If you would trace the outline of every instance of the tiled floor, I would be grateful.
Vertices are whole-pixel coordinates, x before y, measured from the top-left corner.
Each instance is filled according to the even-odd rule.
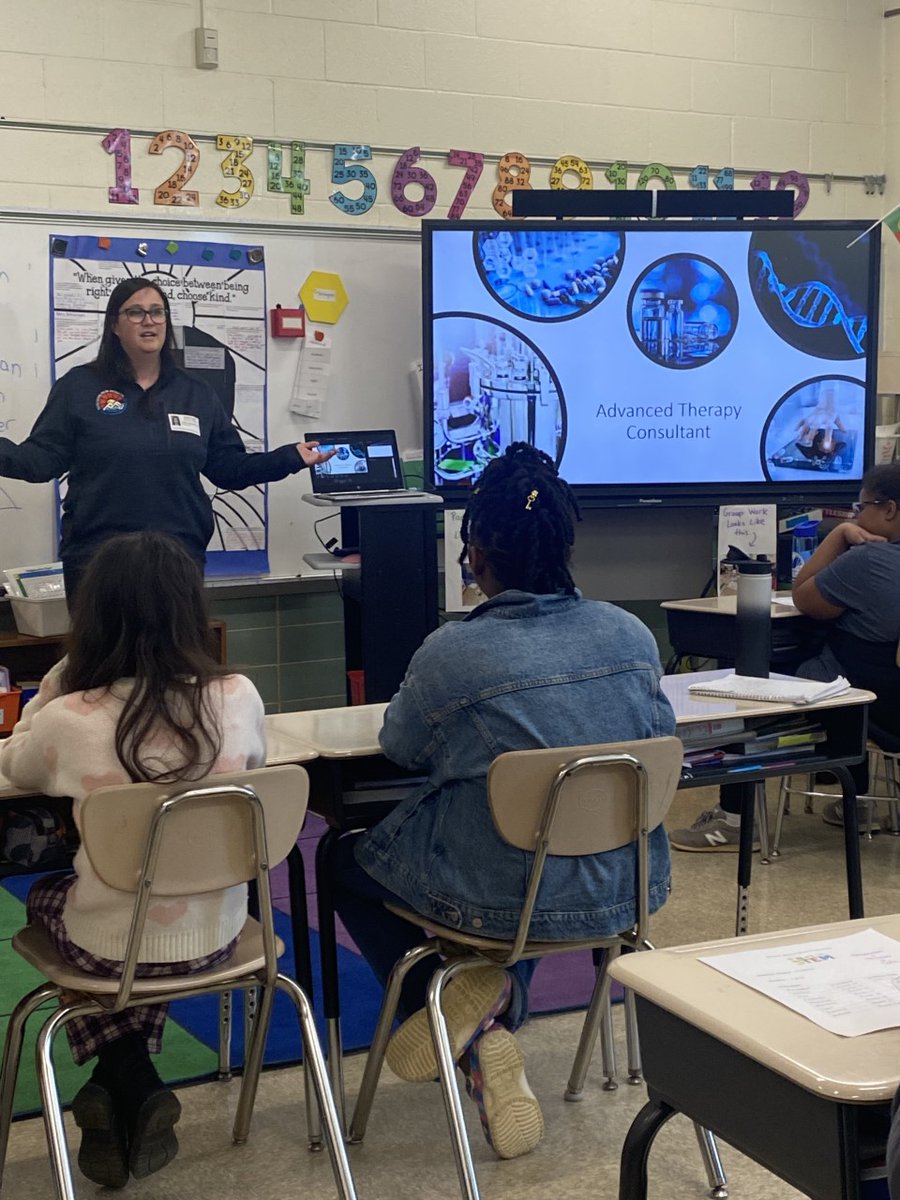
[[[238,1085],[214,1083],[182,1091],[181,1153],[164,1172],[129,1186],[136,1200],[277,1200],[324,1200],[335,1193],[326,1155],[310,1156],[305,1150],[301,1076],[297,1069],[274,1071],[263,1077],[250,1141],[243,1147],[232,1147],[229,1134]],[[619,1149],[631,1118],[643,1102],[643,1089],[622,1084],[616,1093],[603,1092],[594,1068],[582,1104],[566,1104],[561,1097],[581,1022],[578,1013],[534,1020],[521,1034],[530,1082],[544,1105],[546,1138],[532,1155],[510,1162],[497,1162],[481,1136],[473,1106],[468,1125],[484,1200],[534,1200],[572,1196],[615,1197]],[[406,1200],[459,1195],[437,1087],[401,1083],[385,1072],[365,1143],[349,1150],[361,1200]],[[846,906],[841,832],[824,825],[819,816],[797,813],[789,818],[783,841],[783,857],[768,866],[755,865],[750,926],[755,931],[845,918]],[[653,939],[662,946],[732,934],[736,856],[729,854],[675,854],[673,897],[654,920]],[[690,1200],[706,1195],[705,1179],[691,1124],[678,1117],[660,1134],[651,1157],[651,1197]],[[9,1200],[47,1200],[51,1192],[41,1123],[31,1120],[14,1126],[5,1182]],[[896,887],[900,840],[882,834],[862,847],[867,910],[871,915],[897,910]],[[756,1200],[787,1200],[800,1195],[726,1146],[722,1147],[731,1196]],[[678,794],[669,824],[677,826],[691,821],[707,798],[695,792]],[[346,1060],[347,1091],[352,1097],[362,1071],[362,1055]],[[79,1196],[95,1196],[100,1191],[76,1174]],[[710,1087],[727,1087],[727,1080],[710,1080]]]

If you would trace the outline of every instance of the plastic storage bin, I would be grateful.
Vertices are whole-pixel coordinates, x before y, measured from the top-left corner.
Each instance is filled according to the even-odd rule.
[[[47,599],[12,597],[10,599],[17,628],[20,633],[37,637],[59,635],[67,632],[69,628],[69,614],[65,598]]]

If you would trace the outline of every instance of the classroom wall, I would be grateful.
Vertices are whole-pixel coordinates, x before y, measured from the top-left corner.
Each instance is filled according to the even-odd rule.
[[[401,150],[419,144],[442,197],[432,216],[443,216],[461,173],[443,162],[450,147],[484,151],[489,160],[466,215],[490,217],[497,156],[515,148],[537,163],[536,184],[546,187],[548,166],[562,154],[577,154],[594,164],[595,186],[607,186],[601,171],[616,158],[632,163],[631,187],[641,166],[655,160],[686,169],[697,163],[736,167],[739,188],[758,170],[809,172],[812,192],[804,217],[878,219],[900,196],[893,181],[900,166],[900,112],[895,89],[900,57],[900,20],[885,21],[880,0],[516,0],[206,0],[206,22],[218,29],[220,67],[212,72],[195,68],[193,31],[201,22],[201,0],[3,0],[4,38],[0,52],[0,207],[153,217],[152,188],[162,180],[161,161],[146,154],[146,137],[171,126],[204,136],[220,132],[249,133],[256,141],[304,139],[311,190],[303,217],[290,217],[285,196],[266,194],[263,146],[253,156],[258,189],[247,209],[224,210],[213,202],[224,181],[208,139],[193,184],[200,192],[200,208],[166,213],[191,219],[276,221],[302,230],[305,225],[416,227],[390,203],[390,176]],[[696,594],[710,571],[713,543],[709,510],[589,515],[578,537],[578,578],[589,594],[617,600]],[[380,198],[369,214],[349,218],[330,203],[331,144],[338,141],[372,143]],[[135,133],[134,183],[142,189],[141,204],[124,209],[107,204],[113,161],[97,148],[104,130],[127,126]],[[900,304],[896,290],[898,248],[890,237],[885,247],[884,389],[900,391]],[[887,190],[866,192],[861,176],[888,176]]]
[[[518,0],[514,6],[482,0],[207,0],[207,21],[219,31],[220,67],[213,72],[195,69],[193,31],[200,21],[200,0],[4,0],[4,38],[0,61],[0,109],[5,119],[213,132],[229,129],[253,135],[370,142],[379,146],[467,147],[497,153],[516,148],[540,157],[574,152],[588,159],[649,161],[852,174],[880,174],[884,165],[882,62],[885,24],[880,0],[590,0]],[[79,135],[6,130],[0,205],[105,211],[110,160],[81,146]],[[836,183],[829,196],[820,182],[807,209],[810,217],[876,215],[880,204],[866,201],[860,186]],[[307,215],[315,220],[340,220],[321,183],[308,200]],[[403,224],[384,187],[379,204],[364,220]],[[158,182],[159,162],[135,154],[135,183]],[[257,195],[253,215],[285,217],[282,198]],[[206,206],[222,182],[211,162],[208,176],[198,179]]]

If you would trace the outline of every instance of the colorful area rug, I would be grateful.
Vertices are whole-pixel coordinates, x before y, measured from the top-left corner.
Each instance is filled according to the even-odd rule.
[[[218,998],[200,997],[173,1003],[158,1070],[171,1083],[209,1078],[216,1073],[218,1058]],[[341,925],[338,930],[343,1043],[346,1051],[364,1050],[370,1043],[381,999],[381,988]],[[38,975],[10,948],[11,937],[25,922],[24,898],[34,878],[17,875],[0,883],[0,1036],[4,1036],[8,1015],[21,996],[41,982]],[[531,989],[531,1010],[536,1014],[585,1007],[593,985],[593,967],[589,951],[549,958],[539,965]],[[294,1009],[286,997],[277,997],[265,1058],[266,1066],[294,1063],[300,1059],[300,1039]],[[299,842],[305,862],[311,926],[315,1008],[321,1012],[314,874],[315,846],[325,827],[319,818],[309,815]],[[38,1088],[33,1069],[35,1036],[40,1017],[36,1013],[23,1056],[16,1099],[16,1112],[21,1115],[39,1110]],[[287,946],[282,968],[293,974],[286,866],[273,872],[272,890],[276,913],[276,930]],[[58,1037],[55,1058],[61,1095],[67,1103],[90,1074],[91,1065],[79,1068],[72,1063],[64,1037]],[[243,1024],[236,1013],[231,1062],[237,1067],[243,1060]]]

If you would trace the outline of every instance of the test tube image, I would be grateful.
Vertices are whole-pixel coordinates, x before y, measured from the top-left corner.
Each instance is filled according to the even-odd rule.
[[[806,380],[780,397],[770,411],[761,435],[760,454],[766,478],[775,481],[797,479],[807,472],[834,479],[861,478],[862,468],[865,390],[862,381],[843,376],[824,376]]]
[[[737,294],[731,280],[719,266],[707,259],[696,256],[677,254],[656,261],[638,277],[629,297],[629,328],[635,342],[645,356],[665,367],[683,369],[700,367],[715,358],[724,350],[734,333],[738,316]]]
[[[574,318],[593,308],[608,296],[618,279],[624,259],[624,235],[613,231],[581,230],[577,228],[546,230],[501,228],[477,233],[473,236],[473,250],[477,269],[487,289],[507,308],[530,319],[545,321],[560,321]]]
[[[538,348],[509,326],[473,315],[436,316],[433,323],[433,438],[435,478],[441,481],[475,483],[488,463],[514,441],[525,441],[545,451],[557,464],[562,458],[566,431],[565,404],[556,373]]]

